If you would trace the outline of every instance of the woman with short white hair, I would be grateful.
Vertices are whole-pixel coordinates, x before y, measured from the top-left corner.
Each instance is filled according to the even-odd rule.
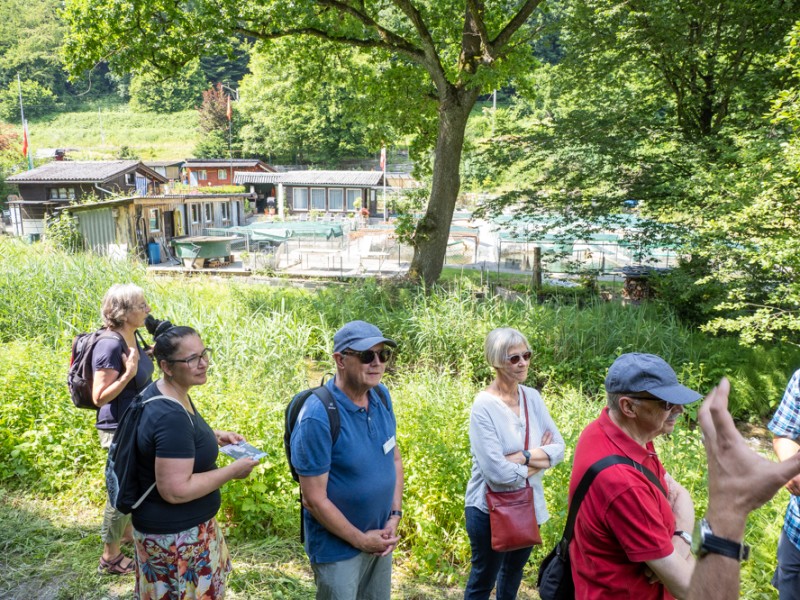
[[[532,356],[530,345],[524,335],[514,328],[496,328],[488,334],[485,344],[485,358],[495,371],[495,377],[487,387],[476,396],[471,412],[469,433],[472,458],[472,474],[466,489],[465,516],[472,553],[470,574],[464,596],[465,600],[486,600],[496,586],[496,600],[511,600],[516,598],[524,567],[533,547],[499,553],[492,548],[490,523],[486,500],[487,484],[494,491],[511,491],[525,486],[527,481],[533,489],[535,516],[538,523],[542,524],[549,518],[543,493],[542,476],[544,470],[561,462],[564,456],[564,442],[539,393],[534,389],[525,385]],[[530,451],[526,450],[526,428]]]

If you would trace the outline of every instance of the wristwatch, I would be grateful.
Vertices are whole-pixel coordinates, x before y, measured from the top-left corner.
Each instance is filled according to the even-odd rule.
[[[747,560],[749,556],[750,548],[745,544],[714,535],[710,525],[705,517],[697,522],[692,540],[692,551],[699,558],[704,556],[709,553],[714,553],[729,557],[740,561]]]
[[[676,530],[672,536],[677,536],[684,540],[687,544],[691,547],[693,543],[693,539],[691,535],[687,532],[683,530]]]
[[[529,466],[530,459],[531,457],[531,453],[527,450],[523,449],[522,451],[523,455],[525,458],[524,466]]]
[[[391,510],[390,513],[390,517],[395,516],[399,517],[397,518],[402,518],[403,513],[402,512],[401,510]]]

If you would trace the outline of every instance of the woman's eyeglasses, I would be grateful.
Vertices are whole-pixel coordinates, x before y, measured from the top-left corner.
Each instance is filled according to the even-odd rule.
[[[384,349],[377,352],[372,350],[359,351],[347,350],[342,351],[342,354],[348,356],[354,356],[358,358],[362,364],[369,364],[373,362],[376,355],[381,363],[385,363],[392,357],[393,353],[391,349]]]
[[[529,362],[532,356],[532,352],[528,351],[528,352],[506,356],[506,361],[513,365],[518,364],[522,360]]]
[[[661,403],[662,409],[666,412],[671,411],[678,404],[676,404],[656,398],[651,397],[647,397],[633,396],[625,395],[629,398],[637,400],[641,400],[657,402]]]
[[[201,354],[197,355],[184,359],[171,359],[167,362],[174,363],[180,362],[184,363],[191,368],[198,368],[202,359],[207,365],[210,361],[213,351],[209,348],[205,348]]]

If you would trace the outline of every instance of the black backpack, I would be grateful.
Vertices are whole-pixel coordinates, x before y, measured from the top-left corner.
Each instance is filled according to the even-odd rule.
[[[100,329],[94,332],[78,334],[73,340],[70,364],[67,377],[67,383],[73,403],[77,408],[99,410],[92,400],[93,373],[92,364],[92,356],[96,343],[101,339],[113,338],[118,339],[125,349],[123,353],[127,354],[128,350],[124,338],[118,333],[104,329]]]
[[[337,441],[341,428],[338,407],[335,400],[330,392],[324,384],[325,377],[323,375],[320,386],[304,390],[296,394],[285,409],[285,427],[283,440],[286,457],[293,479],[299,483],[299,476],[292,463],[291,456],[291,434],[295,427],[299,415],[308,398],[314,394],[325,405],[330,425],[332,446]],[[376,391],[386,409],[389,410],[388,401],[380,387],[375,387]],[[301,507],[300,522],[300,541],[304,542],[303,516]],[[299,499],[302,508],[302,491]]]
[[[136,397],[123,414],[120,420],[112,443],[109,449],[105,471],[106,485],[109,501],[120,513],[127,514],[138,507],[155,487],[155,482],[143,492],[139,484],[137,450],[137,431],[146,405],[155,400],[167,400],[181,404],[177,400],[163,395],[154,396],[146,400],[142,400],[141,395]],[[194,424],[187,410],[187,415],[194,428]]]

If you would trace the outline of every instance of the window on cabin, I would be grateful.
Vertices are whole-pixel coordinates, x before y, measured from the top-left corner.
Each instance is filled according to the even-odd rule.
[[[361,194],[360,190],[356,189],[346,189],[347,205],[347,210],[352,211],[356,210],[356,200],[361,200]],[[363,207],[363,201],[359,207],[359,209]]]
[[[293,206],[294,210],[308,210],[308,188],[293,188]]]
[[[49,188],[49,199],[56,200],[76,200],[76,189],[72,187],[67,188],[63,187],[61,188]]]
[[[156,232],[160,231],[160,209],[154,208],[149,210],[149,228],[150,232]]]
[[[218,180],[227,180],[228,176],[228,172],[227,169],[218,169],[218,171],[217,176]]]
[[[311,188],[311,207],[313,210],[326,211],[325,189],[321,188]]]
[[[328,194],[329,210],[334,211],[343,211],[343,189],[332,189],[334,188],[328,190]]]
[[[205,222],[208,223],[212,221],[213,219],[213,215],[212,204],[210,203],[205,203],[204,206]]]
[[[221,207],[221,212],[222,220],[223,224],[230,222],[230,206],[227,202],[220,205]]]
[[[196,224],[200,222],[200,204],[191,204],[191,223]]]
[[[197,173],[197,177],[198,181],[206,181],[207,179],[207,172],[204,168],[203,170],[198,170]]]

